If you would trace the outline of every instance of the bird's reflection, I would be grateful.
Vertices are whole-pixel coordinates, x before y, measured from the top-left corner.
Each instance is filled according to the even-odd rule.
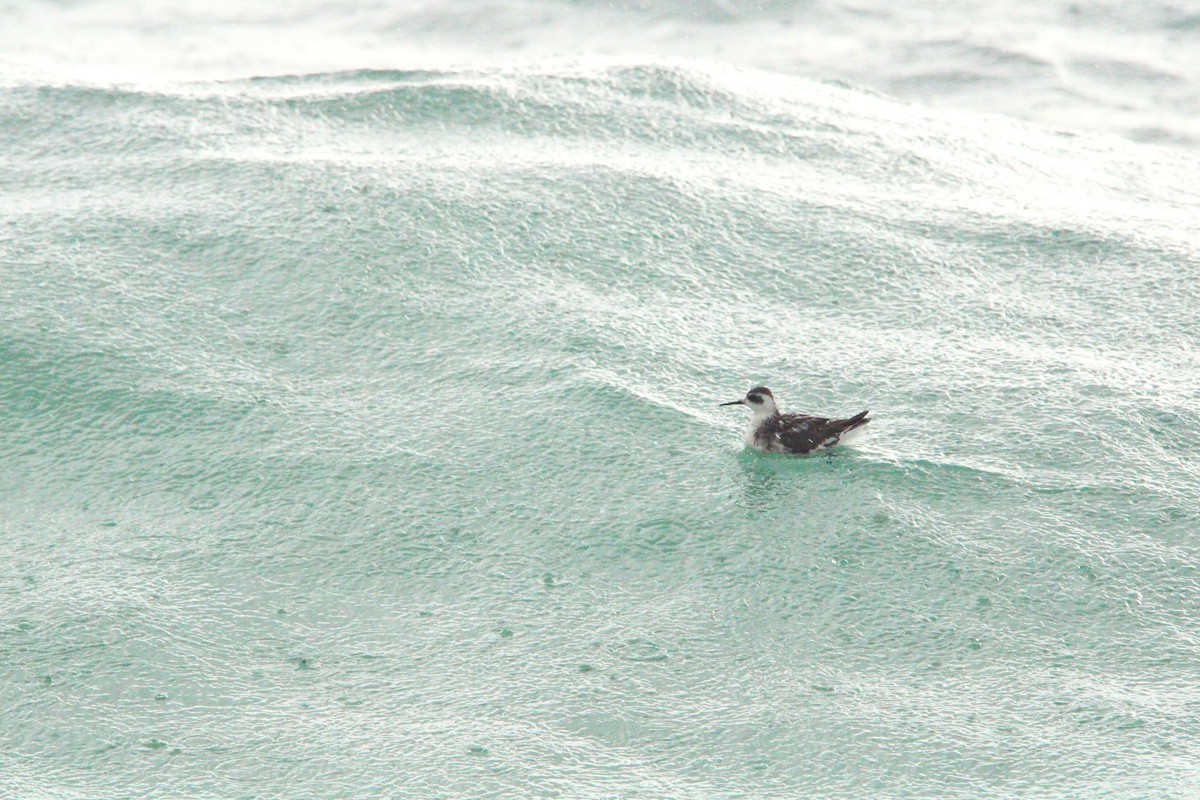
[[[797,492],[803,490],[806,476],[817,470],[845,465],[854,455],[850,452],[833,452],[804,457],[760,453],[752,450],[745,450],[736,456],[742,475],[742,500],[737,504],[756,512],[767,512],[782,508],[794,507],[797,501]]]
[[[741,505],[750,510],[761,512],[770,511],[795,501],[790,490],[796,479],[809,465],[804,462],[812,460],[767,455],[751,451],[746,451],[737,455],[742,474],[743,498]]]

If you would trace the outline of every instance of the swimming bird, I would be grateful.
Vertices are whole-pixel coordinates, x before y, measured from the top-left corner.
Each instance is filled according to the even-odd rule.
[[[754,412],[746,443],[760,451],[801,455],[817,452],[847,442],[861,432],[861,428],[870,422],[867,410],[846,419],[831,419],[800,414],[779,412],[772,391],[763,385],[749,390],[744,398],[719,405],[746,405]]]

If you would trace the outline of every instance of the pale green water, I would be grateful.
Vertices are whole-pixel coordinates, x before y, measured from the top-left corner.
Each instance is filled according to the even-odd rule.
[[[1044,131],[1004,120],[927,112],[850,88],[728,68],[625,66],[474,71],[345,73],[144,91],[12,85],[0,97],[4,191],[0,254],[0,797],[1050,797],[1189,798],[1200,792],[1200,549],[1200,391],[1198,163],[1192,151]],[[715,406],[765,381],[789,409],[838,415],[873,409],[871,433],[855,451],[800,461],[741,453],[743,414]]]

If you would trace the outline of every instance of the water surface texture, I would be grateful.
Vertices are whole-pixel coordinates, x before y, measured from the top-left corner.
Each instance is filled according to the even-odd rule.
[[[927,103],[902,89],[911,62],[895,55],[929,40],[917,11],[895,12],[876,80],[847,81],[847,64],[784,64],[782,37],[751,59],[721,48],[759,26],[810,38],[839,29],[865,53],[870,39],[848,8],[818,26],[807,3],[737,13],[724,5],[492,4],[510,38],[484,42],[485,13],[449,1],[402,8],[309,6],[293,15],[211,5],[165,13],[114,3],[0,6],[6,50],[0,102],[0,796],[18,798],[1193,798],[1200,794],[1200,165],[1187,112],[1197,89],[1180,49],[1155,57],[1178,66],[1179,87],[1146,100],[1161,135],[1139,136],[1110,92],[1072,125],[1037,111],[1007,115],[1006,103],[1055,89],[997,57],[1005,86]],[[790,410],[847,415],[870,407],[875,422],[855,449],[801,460],[743,452],[744,409],[717,407],[761,382]],[[1148,6],[1136,30],[1086,4],[1080,22],[1007,20],[1045,33],[1097,26],[1195,46],[1197,18]],[[962,31],[942,56],[969,73],[975,38]],[[1112,63],[1137,53],[1110,42]]]

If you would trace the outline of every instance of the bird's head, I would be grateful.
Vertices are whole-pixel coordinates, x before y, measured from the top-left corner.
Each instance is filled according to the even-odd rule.
[[[758,386],[749,390],[745,397],[741,399],[720,404],[721,405],[747,405],[757,416],[776,413],[777,407],[771,390],[764,386]]]

